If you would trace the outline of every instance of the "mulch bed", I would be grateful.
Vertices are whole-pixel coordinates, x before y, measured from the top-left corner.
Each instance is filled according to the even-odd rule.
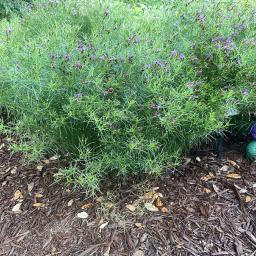
[[[0,255],[44,256],[57,255],[65,256],[110,255],[156,256],[179,255],[256,255],[256,224],[255,220],[256,200],[256,168],[254,164],[248,162],[240,151],[240,145],[236,145],[224,150],[224,154],[221,161],[215,159],[209,150],[189,158],[184,159],[184,164],[176,170],[169,170],[159,179],[127,185],[112,191],[106,191],[96,199],[89,198],[85,191],[73,191],[69,188],[55,182],[53,175],[57,165],[56,161],[47,162],[42,171],[38,171],[37,166],[26,166],[22,164],[22,155],[18,153],[12,154],[8,147],[11,142],[4,135],[0,139]],[[148,211],[143,207],[145,203],[151,201],[144,195],[150,196],[149,191],[162,194],[161,202],[168,211],[163,212],[159,210],[155,212]],[[82,219],[76,215],[82,212],[88,213],[88,218]],[[128,203],[136,206],[134,212],[126,208]],[[13,207],[20,203],[20,211],[14,211]]]

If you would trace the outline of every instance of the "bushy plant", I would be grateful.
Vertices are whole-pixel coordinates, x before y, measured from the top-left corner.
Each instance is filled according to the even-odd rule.
[[[23,4],[27,4],[31,3],[31,0],[1,0],[0,3],[0,19],[1,19],[5,18],[10,19],[12,13],[19,13],[21,8],[22,8]]]
[[[16,16],[9,22],[3,20],[0,24],[0,54],[1,60],[0,71],[0,105],[8,117],[13,122],[18,133],[32,136],[40,155],[52,151],[69,155],[72,160],[70,167],[59,172],[58,177],[76,185],[85,186],[93,192],[99,189],[102,180],[109,176],[124,178],[143,173],[160,174],[163,169],[177,164],[182,154],[215,133],[227,128],[233,122],[229,113],[234,110],[242,115],[246,116],[255,110],[256,38],[255,39],[256,17],[254,1],[172,1],[165,4],[147,5],[135,5],[120,1],[109,0],[104,2],[92,0],[69,1],[38,1],[30,12],[23,13],[22,18]]]

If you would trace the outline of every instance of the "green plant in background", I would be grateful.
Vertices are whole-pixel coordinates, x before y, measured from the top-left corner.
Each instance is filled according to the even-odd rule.
[[[0,3],[0,20],[4,18],[10,19],[12,13],[20,13],[20,9],[21,9],[24,3],[31,3],[31,1],[29,0],[1,0]]]
[[[21,17],[13,16],[10,22],[2,20],[0,24],[0,55],[2,62],[0,66],[0,105],[6,114],[5,119],[11,122],[17,133],[32,139],[29,145],[36,148],[35,152],[45,153],[55,151],[70,156],[71,165],[57,174],[58,179],[63,179],[72,184],[86,187],[92,192],[98,190],[102,181],[110,176],[123,179],[144,173],[159,175],[163,169],[178,163],[181,156],[192,147],[210,138],[214,134],[235,124],[239,126],[239,117],[230,118],[228,114],[232,109],[237,109],[241,116],[246,117],[255,110],[255,35],[256,17],[254,1],[191,1],[175,1],[150,4],[145,0],[142,5],[129,1],[113,1],[109,0],[104,2],[87,0],[77,1],[37,1],[30,12],[22,13]]]

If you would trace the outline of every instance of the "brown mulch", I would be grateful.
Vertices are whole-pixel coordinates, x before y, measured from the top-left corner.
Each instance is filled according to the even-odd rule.
[[[94,200],[88,197],[85,191],[74,192],[60,184],[56,183],[53,177],[57,165],[56,161],[46,163],[42,171],[38,171],[36,166],[23,166],[22,161],[22,155],[17,153],[13,154],[9,149],[10,141],[2,136],[0,140],[0,255],[44,256],[57,255],[65,256],[110,255],[120,256],[125,255],[143,256],[186,255],[256,255],[256,167],[245,159],[241,153],[238,145],[225,150],[222,161],[217,161],[211,152],[207,151],[190,158],[184,159],[184,164],[176,170],[168,170],[161,178],[145,183],[134,184],[111,191],[105,191],[102,196]],[[162,194],[161,202],[168,211],[164,213],[160,210],[156,212],[150,212],[144,208],[144,203],[149,201],[142,196],[153,187],[160,187],[156,191]],[[84,219],[78,218],[77,214],[83,211],[88,212],[88,218]],[[131,211],[126,208],[127,203],[136,205],[135,211]],[[20,212],[14,212],[13,207],[21,202]],[[235,173],[237,178],[227,178],[226,175]],[[14,194],[18,189],[21,193],[20,197]]]

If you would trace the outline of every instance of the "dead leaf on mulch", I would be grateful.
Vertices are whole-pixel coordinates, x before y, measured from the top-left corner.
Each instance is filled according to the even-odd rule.
[[[100,231],[101,230],[104,229],[108,224],[110,222],[106,222],[104,223],[99,226]]]
[[[204,192],[208,194],[212,192],[210,189],[206,188],[204,188],[203,191]]]
[[[22,203],[19,203],[15,205],[12,209],[13,212],[17,213],[21,213],[21,208],[20,210]]]
[[[163,207],[163,201],[162,203],[161,199],[159,195],[156,200],[156,206],[159,207]]]
[[[248,195],[245,197],[245,202],[248,203],[252,201],[252,197]]]
[[[74,201],[72,198],[71,200],[69,200],[67,204],[69,208],[71,205],[72,207],[72,205]]]
[[[134,212],[136,210],[136,206],[131,204],[127,204],[126,207],[128,210]]]
[[[233,166],[239,168],[238,164],[234,161],[233,160],[229,160],[228,158],[227,162],[231,164]]]
[[[34,182],[32,182],[27,185],[28,192],[31,192],[33,190],[34,186]]]
[[[162,213],[169,213],[169,212],[168,208],[164,207],[163,207],[160,209]]]
[[[34,203],[33,206],[37,208],[42,208],[46,206],[46,204],[45,203],[41,203],[37,202],[38,203]]]
[[[153,212],[157,212],[158,210],[158,208],[152,204],[150,203],[145,203],[144,206],[147,210]]]
[[[213,173],[211,172],[209,172],[208,175],[205,176],[201,178],[202,180],[207,182],[209,180],[214,178],[215,177]]]
[[[241,177],[241,175],[236,173],[231,173],[226,175],[227,178],[236,179],[240,179]]]
[[[16,190],[18,191],[15,191],[13,199],[16,200],[24,198],[24,197],[20,190]]]
[[[143,228],[143,227],[142,223],[135,223],[134,225],[138,228]]]
[[[88,209],[92,207],[94,205],[91,203],[87,203],[83,205],[80,207],[83,209]]]
[[[84,211],[77,214],[78,219],[79,218],[85,219],[89,217],[89,215]]]

